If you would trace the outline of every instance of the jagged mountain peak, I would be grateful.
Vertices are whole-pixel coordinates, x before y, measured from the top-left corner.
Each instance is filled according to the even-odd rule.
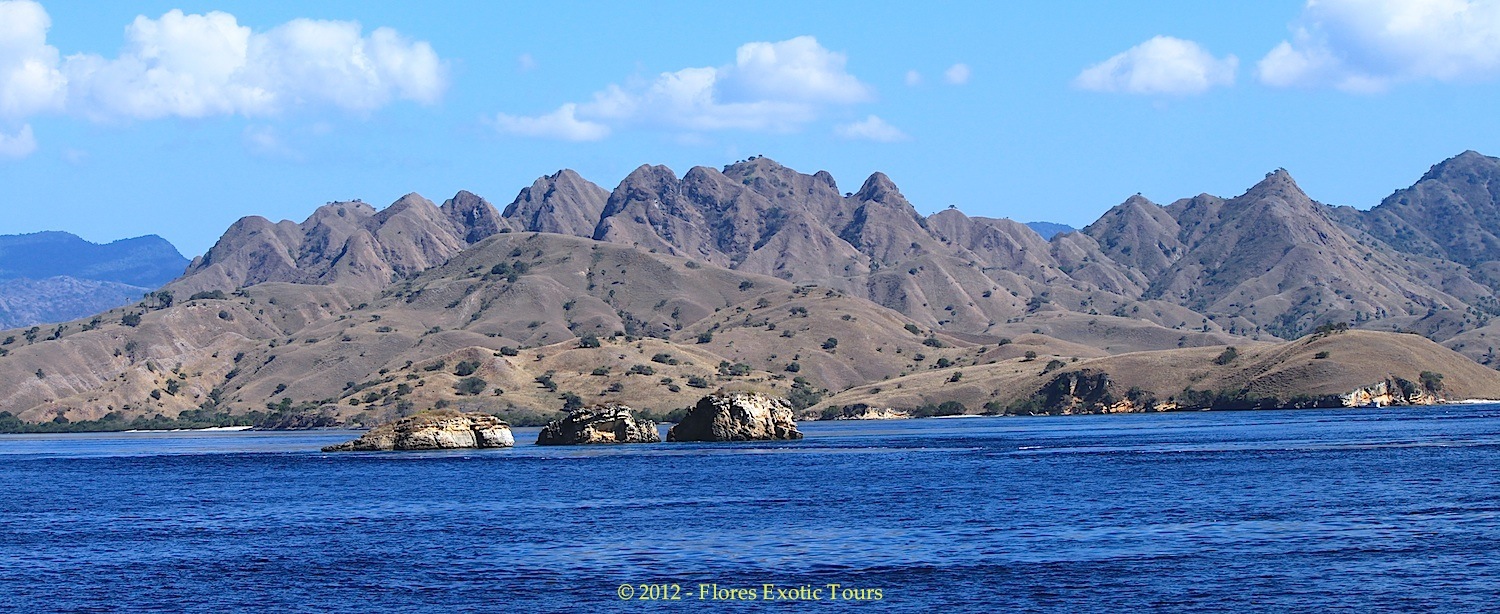
[[[499,233],[506,225],[493,205],[483,198],[467,190],[460,190],[455,196],[444,203],[440,208],[454,226],[464,237],[466,242],[472,244]]]
[[[1144,223],[1158,230],[1170,225],[1174,237],[1178,227],[1171,214],[1163,207],[1139,194],[1135,194],[1108,210],[1097,220],[1083,229],[1086,234],[1097,235],[1107,228],[1116,228]],[[1100,235],[1093,238],[1101,239]]]
[[[673,169],[664,165],[658,165],[642,164],[632,171],[622,182],[622,184],[646,181],[658,181],[665,180],[676,181],[678,177]]]
[[[487,361],[502,344],[544,346],[548,357],[589,348],[554,346],[580,333],[666,335],[657,347],[692,346],[693,369],[725,359],[777,370],[800,351],[799,373],[832,388],[928,369],[938,356],[952,360],[967,348],[940,347],[1015,338],[1010,357],[1024,356],[1023,334],[1069,340],[1064,357],[1244,341],[1220,333],[1293,337],[1329,321],[1418,330],[1436,313],[1475,335],[1466,341],[1480,353],[1492,344],[1480,340],[1498,293],[1483,291],[1462,263],[1399,254],[1380,239],[1335,225],[1353,214],[1315,203],[1283,169],[1230,200],[1204,194],[1162,206],[1137,193],[1087,227],[1047,242],[1021,223],[943,210],[923,219],[886,174],[874,173],[846,198],[826,171],[807,176],[760,156],[717,170],[698,166],[681,177],[665,166],[639,166],[610,193],[566,169],[535,179],[500,216],[477,194],[460,190],[440,206],[414,193],[380,210],[358,201],[327,204],[300,224],[244,217],[170,289],[180,300],[201,290],[245,288],[243,296],[150,309],[141,328],[123,324],[123,310],[104,318],[104,330],[70,329],[67,339],[36,342],[0,364],[0,383],[26,382],[29,397],[9,404],[44,420],[75,402],[100,416],[98,388],[144,411],[171,411],[203,402],[174,396],[160,405],[139,404],[163,380],[151,365],[183,359],[199,395],[220,386],[239,407],[260,407],[287,382],[298,400],[343,399],[340,382],[382,379],[389,368],[467,351]],[[1426,179],[1379,208],[1386,215],[1422,216],[1392,232],[1424,231],[1451,256],[1463,247],[1481,267],[1500,270],[1500,235],[1473,232],[1500,225],[1499,163],[1467,151],[1436,166]],[[554,402],[556,395],[530,396],[536,372],[501,373],[524,363],[582,382],[590,368],[571,373],[564,358],[507,361],[501,354],[485,376],[508,392],[492,402]],[[133,338],[152,363],[127,356],[96,360]],[[836,331],[843,342],[836,351],[811,351]],[[614,348],[591,348],[612,367],[621,359]],[[667,390],[648,378],[627,378],[631,386]],[[330,404],[349,414],[368,411],[342,402]],[[892,366],[882,371],[849,371],[867,364]],[[429,380],[428,391],[448,388],[449,381]],[[243,372],[231,358],[248,351]]]
[[[550,175],[539,178],[533,185],[546,185],[553,189],[590,190],[607,192],[571,168],[563,168]]]
[[[722,178],[727,178],[728,176],[718,169],[701,165],[690,168],[682,177],[683,182],[706,181],[718,181]]]
[[[677,192],[680,186],[680,180],[672,169],[663,165],[641,165],[624,178],[616,189],[609,197],[604,214],[607,217],[619,207],[631,201],[642,200],[660,203],[661,197]]]
[[[1255,199],[1269,197],[1280,197],[1284,199],[1311,202],[1310,197],[1303,191],[1289,172],[1284,169],[1279,168],[1266,174],[1265,178],[1253,186],[1242,195],[1236,199],[1242,202],[1249,199]]]
[[[383,225],[393,217],[411,212],[424,217],[437,217],[440,213],[438,206],[430,200],[414,192],[403,196],[376,214],[372,221],[375,226]]]
[[[563,168],[546,177],[555,182],[560,182],[564,181],[571,182],[579,182],[586,181],[579,173],[572,169],[568,168]]]
[[[388,208],[406,205],[407,206],[418,204],[424,204],[436,206],[431,200],[426,198],[417,192],[410,192],[399,198],[386,208]]]
[[[1472,151],[1466,151],[1435,165],[1411,187],[1398,190],[1369,211],[1339,211],[1341,222],[1365,231],[1405,253],[1450,260],[1472,267],[1476,267],[1500,260],[1500,160]],[[1500,290],[1500,278],[1486,284]]]
[[[390,283],[393,275],[404,275],[438,265],[470,244],[467,239],[489,231],[473,224],[486,218],[453,203],[445,211],[418,193],[408,193],[380,211],[361,201],[331,202],[320,207],[300,224],[286,220],[276,224],[255,215],[238,220],[203,257],[193,260],[184,276],[168,285],[171,289],[188,293],[206,290],[228,291],[265,282],[285,282],[315,284],[335,284],[372,291]],[[465,197],[455,199],[486,206],[482,199],[475,201]]]
[[[838,192],[838,186],[832,174],[825,170],[819,170],[811,176],[817,181],[823,184],[836,193]]]
[[[861,187],[854,195],[854,199],[858,201],[872,201],[887,204],[908,204],[904,196],[896,185],[886,174],[877,171],[868,177]]]
[[[784,169],[788,168],[770,158],[763,156],[755,156],[748,159],[744,160],[725,166],[723,172],[727,175],[737,175],[749,172]]]
[[[316,208],[313,213],[306,218],[305,222],[327,217],[348,217],[352,215],[357,218],[371,217],[377,213],[377,209],[370,204],[357,200],[351,201],[332,201]],[[284,219],[280,222],[297,222]],[[407,196],[417,196],[413,193]]]
[[[504,219],[501,226],[523,231],[546,232],[591,238],[610,193],[570,169],[562,169],[552,174],[540,177],[530,186],[523,188],[499,216]]]
[[[486,200],[481,197],[467,190],[460,190],[452,198],[445,202],[443,206],[447,207],[451,206],[463,208],[471,208]]]
[[[478,195],[461,191],[442,205],[443,216],[416,215],[431,203],[412,194],[381,213],[382,220],[402,206],[414,212],[381,234],[366,222],[375,243],[348,253],[384,255],[394,253],[387,244],[428,226],[450,229],[423,237],[441,250],[413,250],[392,273],[417,270],[417,263],[441,261],[451,245],[459,249],[506,229],[573,235],[696,260],[702,263],[854,291],[909,314],[948,327],[953,322],[999,322],[1015,316],[1020,304],[1044,287],[1110,293],[1114,307],[1131,300],[1159,298],[1178,305],[1244,318],[1252,330],[1288,308],[1277,301],[1330,301],[1348,289],[1309,298],[1280,290],[1286,284],[1325,283],[1332,277],[1369,284],[1382,300],[1366,300],[1360,291],[1351,312],[1393,311],[1399,288],[1420,287],[1416,293],[1447,303],[1428,283],[1399,279],[1390,262],[1338,229],[1331,209],[1312,200],[1284,168],[1273,171],[1231,200],[1204,194],[1164,206],[1136,193],[1075,237],[1050,246],[1017,223],[976,218],[949,209],[924,219],[885,172],[872,173],[855,192],[843,197],[830,173],[803,174],[772,159],[759,156],[717,168],[698,166],[681,175],[665,165],[640,165],[609,192],[565,168],[539,178],[521,192],[492,227],[483,223],[489,207]],[[305,255],[306,229],[277,227],[258,229],[268,241],[265,261],[279,266],[284,259],[275,243],[284,244],[298,270],[324,280]],[[965,288],[993,283],[987,302],[964,296]],[[1492,159],[1466,152],[1444,165],[1483,164]],[[337,250],[346,237],[333,231],[318,249]],[[379,266],[355,269],[362,278],[378,278]],[[1313,321],[1301,318],[1277,333],[1294,332]],[[1256,296],[1267,293],[1280,298],[1254,305]],[[1018,292],[995,293],[1002,286]]]
[[[1472,150],[1467,150],[1431,167],[1427,173],[1418,181],[1436,181],[1486,172],[1493,172],[1500,167],[1500,158],[1493,158]]]
[[[1096,241],[1103,253],[1115,261],[1133,268],[1147,279],[1154,279],[1168,269],[1187,250],[1179,238],[1181,227],[1168,208],[1160,206],[1137,193],[1109,210],[1093,223],[1083,228],[1081,232]]]

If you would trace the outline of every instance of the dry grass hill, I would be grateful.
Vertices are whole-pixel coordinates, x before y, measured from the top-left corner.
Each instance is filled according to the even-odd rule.
[[[779,391],[818,411],[861,404],[917,411],[956,401],[968,410],[1095,411],[1128,399],[1134,405],[1316,403],[1382,382],[1399,388],[1428,370],[1445,374],[1443,395],[1493,397],[1500,375],[1418,336],[1357,331],[1286,342],[1329,324],[1424,333],[1481,362],[1493,361],[1493,292],[1482,251],[1448,235],[1398,242],[1415,230],[1389,230],[1461,205],[1483,227],[1496,202],[1475,185],[1496,160],[1467,153],[1434,169],[1418,186],[1372,212],[1352,212],[1315,203],[1281,170],[1231,200],[1202,195],[1163,207],[1134,196],[1085,229],[1044,240],[1024,224],[948,211],[922,217],[888,177],[877,173],[847,193],[827,173],[801,174],[760,156],[718,169],[697,166],[681,177],[665,167],[642,166],[609,193],[567,170],[537,179],[501,211],[477,195],[462,191],[439,205],[413,193],[380,210],[360,202],[327,203],[302,223],[244,217],[178,279],[139,303],[53,327],[0,331],[0,425],[125,424],[139,417],[210,419],[249,415],[261,423],[299,426],[377,421],[439,405],[484,410],[527,423],[581,403],[620,401],[664,415],[708,390],[737,386]],[[1239,355],[1223,364],[1213,361],[1230,345]]]
[[[1291,342],[1251,342],[1238,345],[1138,352],[1086,358],[1055,352],[1038,352],[1035,358],[1022,357],[973,366],[956,366],[857,387],[832,396],[804,412],[808,416],[838,416],[842,408],[886,409],[909,413],[1095,413],[1206,409],[1361,406],[1369,403],[1390,404],[1423,403],[1441,399],[1500,399],[1500,381],[1495,372],[1433,342],[1417,335],[1361,331],[1319,333]],[[942,403],[960,404],[937,410]]]

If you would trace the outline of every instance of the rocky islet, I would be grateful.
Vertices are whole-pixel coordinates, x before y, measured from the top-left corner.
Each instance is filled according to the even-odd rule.
[[[618,404],[606,404],[575,410],[566,417],[547,424],[538,435],[537,445],[577,445],[600,444],[652,443],[660,442],[661,438],[654,421],[637,416],[629,406]]]
[[[514,438],[508,424],[496,417],[487,414],[467,413],[444,409],[421,413],[378,426],[356,440],[323,448],[323,452],[360,451],[426,450],[477,448],[501,448],[514,446]]]
[[[717,393],[702,398],[668,434],[667,442],[719,442],[801,440],[804,435],[798,430],[790,403],[785,399],[761,393]],[[356,440],[323,448],[323,452],[457,449],[513,447],[514,438],[507,423],[494,416],[445,409],[421,413],[378,426]],[[573,410],[567,417],[549,423],[538,433],[537,446],[643,443],[659,443],[661,438],[654,421],[637,416],[632,408],[619,404],[607,404]]]
[[[798,430],[790,403],[785,399],[764,394],[743,392],[711,395],[701,399],[682,420],[668,432],[667,442],[701,441],[712,442],[736,441],[795,440],[803,438],[803,434]]]

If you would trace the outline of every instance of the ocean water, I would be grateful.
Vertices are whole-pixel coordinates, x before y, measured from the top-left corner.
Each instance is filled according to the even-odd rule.
[[[1423,408],[807,423],[803,442],[737,444],[665,444],[595,448],[537,448],[534,429],[517,429],[517,448],[491,451],[322,454],[317,448],[358,435],[350,432],[148,433],[0,436],[0,609],[29,612],[224,611],[332,612],[647,611],[711,608],[924,611],[1274,610],[1480,611],[1500,608],[1500,405]]]

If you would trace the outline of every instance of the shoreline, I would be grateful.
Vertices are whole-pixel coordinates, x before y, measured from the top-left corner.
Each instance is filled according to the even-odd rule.
[[[1265,411],[1295,411],[1345,409],[1382,409],[1402,407],[1470,406],[1492,404],[1500,404],[1500,399],[1483,399],[1478,398],[1450,401],[1442,404],[1369,407],[1287,408],[1265,409],[1182,409],[1157,412],[1102,412],[1052,415],[1048,414],[1009,415],[1003,414],[965,414],[938,416],[918,417],[848,418],[838,419],[803,418],[798,422],[862,422],[919,420],[932,419],[936,420],[990,418],[1056,417],[1091,415],[1113,415],[1208,412]],[[114,433],[200,433],[256,431],[261,432],[297,432],[327,430],[346,431],[368,431],[368,428],[353,426],[282,429],[269,429],[250,426],[223,426],[215,427],[172,429],[140,429],[57,432],[0,432],[0,435],[48,435]],[[513,429],[542,428],[538,426],[512,426]],[[670,426],[675,423],[662,422],[658,426]]]

